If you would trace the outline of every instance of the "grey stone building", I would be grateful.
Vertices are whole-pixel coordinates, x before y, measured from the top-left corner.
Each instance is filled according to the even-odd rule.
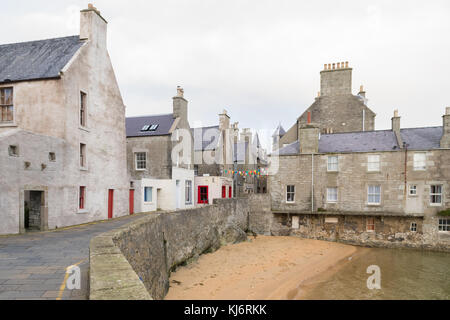
[[[297,119],[294,125],[286,132],[276,139],[279,147],[289,144],[298,140],[298,130],[300,126],[307,123],[309,117],[311,121],[317,124],[321,133],[355,132],[360,131],[370,131],[375,129],[375,118],[376,114],[367,106],[368,101],[365,91],[361,85],[360,92],[356,95],[352,95],[352,68],[348,67],[348,62],[325,64],[324,69],[320,73],[320,91],[313,104],[302,113]]]
[[[127,168],[132,181],[133,211],[142,212],[161,210],[171,210],[189,208],[195,205],[194,198],[193,142],[188,117],[188,102],[184,97],[183,88],[177,87],[177,95],[173,97],[173,113],[168,114],[131,117],[126,118],[127,150]]]
[[[128,214],[129,183],[126,169],[125,144],[125,109],[108,53],[106,40],[107,23],[96,8],[91,6],[80,13],[80,34],[75,36],[19,43],[0,45],[0,168],[1,172],[0,195],[0,234],[22,233],[28,229],[47,230],[120,216]]]
[[[323,133],[323,124],[330,123],[326,118],[334,118],[334,113],[325,113],[313,118],[317,123],[311,121],[298,124],[296,140],[282,147],[270,157],[272,161],[278,156],[278,171],[269,178],[271,228],[265,231],[274,234],[292,234],[304,237],[378,246],[406,246],[450,250],[450,218],[446,213],[450,207],[450,108],[447,108],[443,117],[443,127],[401,128],[398,112],[394,112],[391,130],[377,130]],[[359,119],[361,109],[355,108],[355,117],[348,118]],[[341,108],[348,108],[345,102]],[[327,87],[336,88],[328,83]]]

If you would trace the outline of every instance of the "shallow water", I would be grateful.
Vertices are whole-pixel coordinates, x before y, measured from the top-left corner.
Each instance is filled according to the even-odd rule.
[[[334,273],[324,279],[319,279],[309,285],[310,287],[301,298],[306,299],[408,299],[450,299],[450,253],[444,253],[413,250],[385,249],[362,249],[363,252],[344,264]],[[381,275],[381,289],[369,290],[367,286],[367,278],[372,275],[365,272],[370,265],[376,265],[380,267]]]

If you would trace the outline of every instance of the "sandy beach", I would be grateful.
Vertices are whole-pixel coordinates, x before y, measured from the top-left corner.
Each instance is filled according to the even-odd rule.
[[[344,244],[290,237],[279,237],[259,236],[255,239],[250,237],[251,241],[223,247],[214,253],[202,255],[197,261],[187,266],[178,268],[170,277],[170,288],[165,300],[190,299],[197,300],[202,299],[206,300],[211,299],[223,300],[236,299],[242,300],[257,299],[299,299],[302,295],[303,286],[308,287],[307,283],[323,274],[327,274],[356,253],[357,247]]]

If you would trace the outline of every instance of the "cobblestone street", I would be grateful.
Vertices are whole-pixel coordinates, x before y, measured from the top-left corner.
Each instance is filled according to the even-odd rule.
[[[28,233],[23,235],[0,236],[0,300],[30,299],[34,300],[51,299],[88,299],[88,291],[89,242],[93,237],[107,231],[121,226],[141,217],[146,214],[137,214],[130,216],[122,217],[112,220],[99,222],[52,231]],[[68,290],[63,284],[67,267],[78,263],[81,270],[81,290]]]

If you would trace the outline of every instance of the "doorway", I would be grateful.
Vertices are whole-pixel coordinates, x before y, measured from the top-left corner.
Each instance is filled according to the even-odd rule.
[[[45,230],[46,221],[44,191],[24,190],[24,227],[27,232],[36,231],[40,231]]]
[[[129,192],[129,211],[130,215],[133,215],[134,213],[134,189],[130,189]]]
[[[113,189],[109,189],[108,196],[108,219],[112,219],[113,217],[113,211],[114,195],[114,191]]]

